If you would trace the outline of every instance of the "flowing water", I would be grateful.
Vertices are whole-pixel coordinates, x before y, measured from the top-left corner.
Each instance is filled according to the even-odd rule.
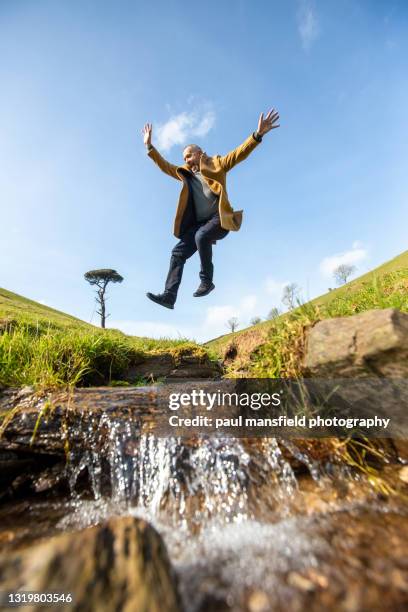
[[[335,527],[340,533],[345,520],[357,528],[362,520],[377,526],[379,534],[384,527],[384,516],[391,512],[389,506],[380,504],[370,487],[361,498],[356,492],[367,486],[363,478],[357,479],[352,495],[344,494],[344,485],[351,480],[349,470],[337,466],[336,479],[328,478],[326,467],[313,460],[293,442],[271,438],[251,442],[240,439],[202,438],[198,439],[158,438],[150,434],[134,438],[134,427],[104,415],[99,423],[82,422],[80,437],[94,436],[92,447],[102,449],[98,452],[72,452],[68,469],[72,495],[72,511],[58,524],[62,529],[93,524],[112,514],[132,514],[146,519],[155,526],[164,538],[173,564],[177,571],[185,609],[191,612],[210,609],[269,610],[273,600],[278,610],[290,600],[295,610],[299,593],[308,595],[316,588],[327,587],[329,571],[322,575],[318,570],[323,566],[342,565],[338,550],[334,551],[327,534]],[[88,471],[94,499],[86,501],[76,494],[75,485],[83,471]],[[294,460],[304,468],[305,479],[314,490],[314,496],[301,491],[292,464]],[[101,474],[109,472],[109,494],[104,491]],[[352,541],[341,554],[346,558],[352,549]],[[109,432],[102,442],[94,432]],[[331,473],[336,472],[336,466],[331,465]]]
[[[186,610],[195,611],[220,602],[236,608],[245,590],[256,592],[260,587],[270,594],[277,586],[272,577],[291,568],[301,569],[314,563],[316,552],[324,542],[311,542],[293,519],[283,520],[298,489],[297,480],[289,461],[284,458],[281,446],[275,438],[265,439],[252,446],[239,439],[204,438],[192,440],[176,438],[158,438],[151,434],[141,436],[135,440],[131,424],[124,425],[104,415],[99,423],[81,422],[82,432],[76,432],[76,437],[87,439],[96,432],[108,431],[102,451],[71,452],[67,471],[72,497],[72,512],[59,522],[59,527],[63,529],[94,524],[115,513],[132,514],[146,519],[155,526],[165,539],[172,561],[179,575],[181,592]],[[76,485],[84,470],[88,472],[94,500],[84,501],[76,491]],[[313,478],[319,480],[319,467],[292,444],[284,443],[308,467]],[[106,471],[106,463],[109,467],[109,497],[104,494],[101,476]],[[91,446],[101,448],[101,441],[96,438]]]
[[[399,546],[408,533],[405,511],[399,504],[381,501],[363,477],[352,477],[348,470],[335,465],[327,465],[314,460],[292,442],[272,438],[253,441],[230,438],[163,438],[141,433],[135,422],[104,413],[81,419],[70,433],[77,441],[69,453],[66,474],[70,489],[70,498],[64,501],[35,503],[22,507],[23,536],[30,516],[41,536],[41,516],[49,515],[49,522],[44,521],[44,534],[51,524],[50,532],[71,530],[96,524],[113,515],[133,515],[147,519],[163,536],[177,574],[184,608],[189,612],[229,609],[256,612],[271,610],[302,610],[306,604],[312,609],[320,609],[324,600],[326,609],[338,609],[345,596],[350,597],[349,611],[363,609],[358,579],[362,572],[348,564],[351,557],[357,565],[362,554],[360,543],[369,531],[375,541],[368,554],[381,559],[380,569],[375,567],[367,579],[371,586],[362,583],[365,600],[370,601],[370,587],[377,598],[382,589],[393,588],[408,593],[408,584],[397,574],[384,585],[380,577],[388,572],[403,571]],[[395,538],[394,559],[382,540],[383,536]],[[394,578],[400,586],[392,587]]]

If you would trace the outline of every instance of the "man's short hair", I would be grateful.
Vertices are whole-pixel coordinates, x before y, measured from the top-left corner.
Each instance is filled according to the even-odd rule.
[[[196,144],[187,144],[187,145],[183,147],[183,151],[187,148],[191,147],[195,150],[200,150],[200,151],[202,150],[200,146]]]

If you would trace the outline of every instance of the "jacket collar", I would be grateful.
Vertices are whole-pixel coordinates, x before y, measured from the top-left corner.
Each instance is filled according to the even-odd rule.
[[[190,169],[187,165],[188,164],[184,164],[181,166],[177,166],[177,172],[182,175],[185,176],[186,172],[188,173],[186,174],[192,174],[191,170]],[[205,153],[203,153],[200,158],[200,171],[202,163],[207,164],[212,159]]]
[[[203,152],[201,156],[200,157],[200,170],[201,168],[202,163],[206,164],[209,161],[211,161],[211,157],[207,155]],[[176,167],[178,168],[176,169],[182,173],[186,172],[190,174],[192,173],[187,164],[185,164],[181,166]]]

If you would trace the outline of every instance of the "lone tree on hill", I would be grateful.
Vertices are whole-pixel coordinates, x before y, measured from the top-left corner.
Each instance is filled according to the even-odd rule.
[[[85,273],[84,278],[92,285],[96,285],[97,289],[97,294],[96,301],[99,306],[99,310],[96,311],[101,317],[101,327],[105,328],[106,317],[110,316],[106,314],[106,307],[105,303],[106,301],[105,294],[107,286],[109,282],[120,283],[125,279],[115,270],[111,269],[100,269],[98,270],[92,270]]]
[[[295,306],[295,301],[298,296],[300,291],[300,287],[295,283],[292,283],[285,286],[283,290],[281,301],[287,306],[289,310],[293,310]]]
[[[250,321],[251,325],[256,325],[262,322],[262,321],[261,317],[257,316],[254,316]]]
[[[227,321],[227,325],[231,330],[232,334],[238,326],[239,324],[237,317],[232,317]]]
[[[341,264],[333,271],[333,275],[338,285],[345,284],[350,276],[356,272],[357,268],[353,265],[345,264]]]

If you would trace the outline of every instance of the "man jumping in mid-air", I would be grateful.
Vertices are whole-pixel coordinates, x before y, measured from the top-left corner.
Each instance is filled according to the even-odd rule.
[[[197,290],[193,295],[197,297],[205,296],[215,288],[213,282],[212,244],[224,238],[231,231],[239,231],[242,221],[242,211],[234,211],[228,200],[226,185],[226,173],[249,155],[262,140],[263,135],[273,129],[278,127],[279,113],[273,108],[266,116],[260,115],[257,129],[238,147],[224,156],[217,155],[210,157],[196,144],[187,145],[183,150],[184,166],[176,166],[166,161],[152,144],[152,124],[145,124],[142,132],[149,155],[162,171],[183,183],[174,221],[174,235],[180,239],[172,251],[169,270],[165,285],[165,291],[161,294],[146,293],[148,298],[165,307],[173,309],[176,300],[185,262],[198,250],[201,264],[200,275],[201,282]]]

